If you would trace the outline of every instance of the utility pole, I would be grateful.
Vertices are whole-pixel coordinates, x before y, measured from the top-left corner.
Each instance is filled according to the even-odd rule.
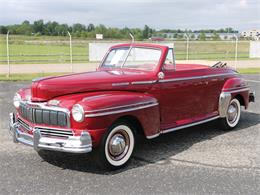
[[[188,62],[189,58],[189,37],[186,33],[184,34],[186,38],[186,59]]]
[[[71,72],[75,71],[73,70],[73,66],[72,53],[72,40],[70,32],[68,30],[68,33],[70,41],[70,58],[71,68]]]
[[[6,41],[6,46],[7,52],[6,50],[7,54],[7,58],[8,70],[8,75],[7,75],[9,79],[10,75],[10,63],[9,48],[9,31],[7,32]]]
[[[235,39],[235,70],[237,69],[237,65],[238,51],[238,37],[235,33],[234,35]]]

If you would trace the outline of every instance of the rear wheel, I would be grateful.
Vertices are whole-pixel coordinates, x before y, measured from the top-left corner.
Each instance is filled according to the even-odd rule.
[[[241,113],[241,107],[240,103],[238,99],[235,98],[230,101],[227,111],[226,116],[227,117],[220,119],[221,125],[224,130],[229,130],[235,128],[239,122]]]
[[[104,136],[100,145],[96,152],[97,162],[102,168],[109,169],[115,169],[120,168],[126,164],[129,160],[133,152],[135,144],[135,138],[134,134],[135,130],[131,125],[124,121],[120,121],[122,122],[118,122],[111,126],[111,127],[108,131]]]

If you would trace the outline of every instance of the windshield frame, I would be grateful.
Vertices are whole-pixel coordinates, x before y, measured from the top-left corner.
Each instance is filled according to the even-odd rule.
[[[99,68],[104,69],[129,69],[141,71],[153,72],[157,70],[161,63],[163,56],[163,52],[164,52],[161,48],[157,47],[148,46],[136,45],[128,45],[126,46],[112,47],[108,50],[100,64]],[[134,68],[124,67],[125,62],[126,64],[127,59],[129,56],[129,54],[133,48],[140,48],[156,50],[160,51],[160,56],[157,61],[157,62],[152,70],[146,70],[138,68]],[[127,49],[127,53],[126,60],[118,67],[106,67],[104,63],[108,57],[109,53],[113,50],[119,49],[123,49],[125,48]]]

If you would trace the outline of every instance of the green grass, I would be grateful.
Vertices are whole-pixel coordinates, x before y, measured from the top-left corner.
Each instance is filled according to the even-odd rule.
[[[260,68],[247,68],[243,69],[238,69],[238,72],[242,74],[260,74]]]
[[[13,64],[21,64],[40,63],[44,64],[49,63],[65,63],[70,61],[70,54],[68,38],[64,37],[35,37],[37,38],[29,36],[16,36],[12,35],[14,36],[10,36],[9,44],[10,58],[10,62]],[[88,40],[74,40],[72,49],[73,57],[73,62],[88,62]],[[7,57],[6,56],[6,41],[4,36],[0,36],[0,64],[6,64]],[[20,62],[14,62],[18,60]]]
[[[8,75],[0,74],[0,81],[29,81],[35,78],[37,78],[49,76],[55,76],[68,74],[70,73],[35,73],[31,74],[11,74],[9,78],[6,76]]]
[[[68,37],[42,36],[28,36],[10,35],[9,41],[10,43],[10,59],[12,64],[24,64],[35,63],[39,64],[54,63],[64,63],[69,62],[70,58]],[[227,60],[233,60],[235,55],[235,41],[190,41],[189,50],[189,59],[197,60],[216,60],[220,61]],[[89,58],[88,53],[88,44],[91,40],[86,39],[82,38],[73,38],[73,58],[74,62],[88,62]],[[177,60],[181,60],[186,59],[186,41],[174,41],[174,48]],[[239,41],[238,48],[238,60],[249,59],[249,41]],[[0,35],[0,64],[6,64],[6,38],[4,35]],[[121,42],[118,39],[117,42]]]

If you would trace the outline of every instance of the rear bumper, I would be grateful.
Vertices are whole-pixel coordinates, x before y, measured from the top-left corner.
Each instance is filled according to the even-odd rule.
[[[83,131],[80,136],[70,136],[66,139],[50,137],[46,137],[42,136],[39,130],[33,129],[33,135],[26,133],[25,133],[20,130],[20,126],[15,120],[14,114],[10,112],[10,123],[9,121],[10,132],[15,143],[21,143],[29,146],[34,147],[35,150],[50,150],[63,152],[74,153],[87,153],[92,151],[92,142],[90,134],[86,131]]]

